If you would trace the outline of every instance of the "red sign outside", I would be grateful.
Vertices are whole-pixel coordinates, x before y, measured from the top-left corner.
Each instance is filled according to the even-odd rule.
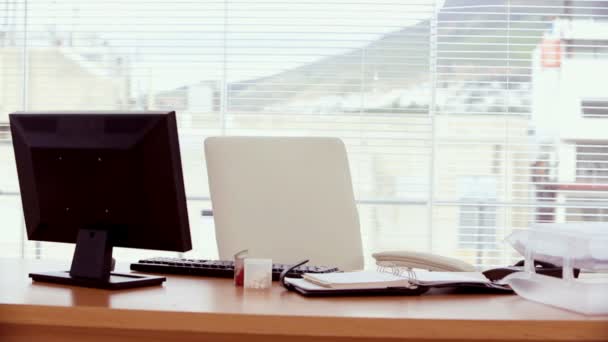
[[[542,66],[548,68],[557,68],[561,66],[561,40],[559,39],[544,38],[542,42],[541,49],[541,58]]]

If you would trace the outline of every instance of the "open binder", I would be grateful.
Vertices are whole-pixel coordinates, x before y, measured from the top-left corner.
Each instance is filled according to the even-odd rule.
[[[337,296],[360,295],[419,295],[426,292],[432,288],[458,288],[477,289],[485,291],[490,290],[500,292],[513,292],[508,285],[491,281],[478,272],[415,272],[410,269],[382,267],[375,271],[362,271],[338,273],[306,274],[301,278],[289,278],[285,276],[289,270],[285,270],[281,276],[280,281],[283,286],[289,290],[294,291],[306,296]],[[293,266],[294,268],[307,263],[305,261]]]

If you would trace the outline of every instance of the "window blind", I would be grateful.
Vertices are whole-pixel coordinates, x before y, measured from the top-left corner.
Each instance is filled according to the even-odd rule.
[[[0,109],[3,114],[16,110],[170,109],[177,111],[191,226],[194,242],[193,256],[216,258],[212,220],[200,216],[201,210],[210,208],[202,148],[203,138],[212,135],[269,135],[338,136],[347,144],[360,218],[367,264],[372,265],[371,252],[393,249],[416,249],[460,258],[482,267],[508,264],[518,257],[502,241],[509,232],[540,222],[608,221],[608,123],[603,114],[608,92],[601,81],[608,72],[608,1],[508,0],[394,0],[378,1],[308,0],[301,2],[228,0],[224,1],[89,1],[6,0],[0,18]],[[37,257],[70,256],[72,246],[25,242],[12,151],[0,117],[2,211],[10,213],[2,253]],[[129,258],[151,252],[118,251]]]
[[[608,203],[607,179],[603,177],[608,165],[604,160],[607,155],[606,124],[599,119],[604,99],[608,93],[594,76],[596,72],[608,74],[606,43],[608,23],[608,2],[604,1],[460,1],[448,2],[437,14],[437,40],[435,124],[435,149],[436,171],[433,195],[433,229],[439,233],[437,251],[452,248],[455,254],[477,265],[504,265],[517,257],[503,242],[504,237],[515,230],[524,229],[535,223],[567,223],[590,221],[608,221],[605,208]]]

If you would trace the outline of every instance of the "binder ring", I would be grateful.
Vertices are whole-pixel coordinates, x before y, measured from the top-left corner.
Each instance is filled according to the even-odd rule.
[[[399,265],[392,262],[378,262],[377,265],[377,271],[379,272],[388,273],[392,274],[396,276],[407,277],[408,280],[414,287],[417,279],[416,272],[412,268]]]

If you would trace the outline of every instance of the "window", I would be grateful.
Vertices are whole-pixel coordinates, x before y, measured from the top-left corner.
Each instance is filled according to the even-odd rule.
[[[474,264],[478,265],[482,265],[487,253],[491,253],[500,248],[496,230],[497,216],[495,205],[489,205],[481,202],[477,205],[462,205],[460,208],[459,231],[459,242],[458,246],[461,252],[469,257],[474,256]]]
[[[604,208],[570,208],[567,213],[568,221],[571,222],[579,222],[583,221],[588,222],[608,222],[608,209]]]
[[[590,100],[592,99],[587,99],[581,101],[582,114],[584,118],[608,118],[608,99],[596,99]]]
[[[492,176],[462,176],[459,180],[459,187],[460,201],[467,204],[460,205],[458,235],[458,250],[461,255],[470,257],[474,257],[474,263],[480,265],[488,255],[488,253],[493,253],[499,248],[498,239],[500,232],[496,230],[497,222],[496,198],[497,188],[496,178]]]
[[[566,55],[567,58],[585,59],[600,59],[605,58],[606,54],[608,54],[608,40],[592,40],[574,39],[572,40],[567,40]]]
[[[107,1],[8,0],[1,4],[0,32],[0,215],[3,219],[1,256],[69,257],[72,246],[25,241],[12,148],[2,124],[7,122],[6,114],[16,110],[93,109],[177,109],[183,161],[194,247],[191,256],[216,258],[212,220],[199,214],[210,207],[202,149],[203,138],[212,135],[294,135],[342,137],[347,146],[361,221],[366,260],[371,265],[372,252],[391,249],[413,249],[457,257],[486,268],[513,262],[513,251],[500,241],[513,230],[524,229],[537,222],[577,222],[591,216],[571,213],[591,207],[603,216],[608,206],[608,182],[600,166],[608,154],[606,149],[577,151],[577,145],[602,146],[607,144],[608,121],[589,124],[586,115],[603,115],[597,109],[608,95],[600,70],[608,70],[607,36],[608,1],[508,0],[440,0],[332,1],[308,0],[299,2],[238,0],[188,1],[145,0]],[[462,193],[462,185],[493,188],[491,196]],[[558,63],[542,63],[542,42],[553,41],[551,55]],[[154,252],[118,250],[118,256],[148,256]],[[569,58],[579,53],[592,54],[592,58]],[[483,246],[482,253],[471,247]]]
[[[0,141],[5,142],[9,140],[10,139],[9,137],[10,133],[9,131],[9,127],[8,123],[0,123]]]
[[[580,183],[585,183],[604,184],[608,183],[608,144],[595,145],[589,144],[577,144],[576,151],[576,180]]]

